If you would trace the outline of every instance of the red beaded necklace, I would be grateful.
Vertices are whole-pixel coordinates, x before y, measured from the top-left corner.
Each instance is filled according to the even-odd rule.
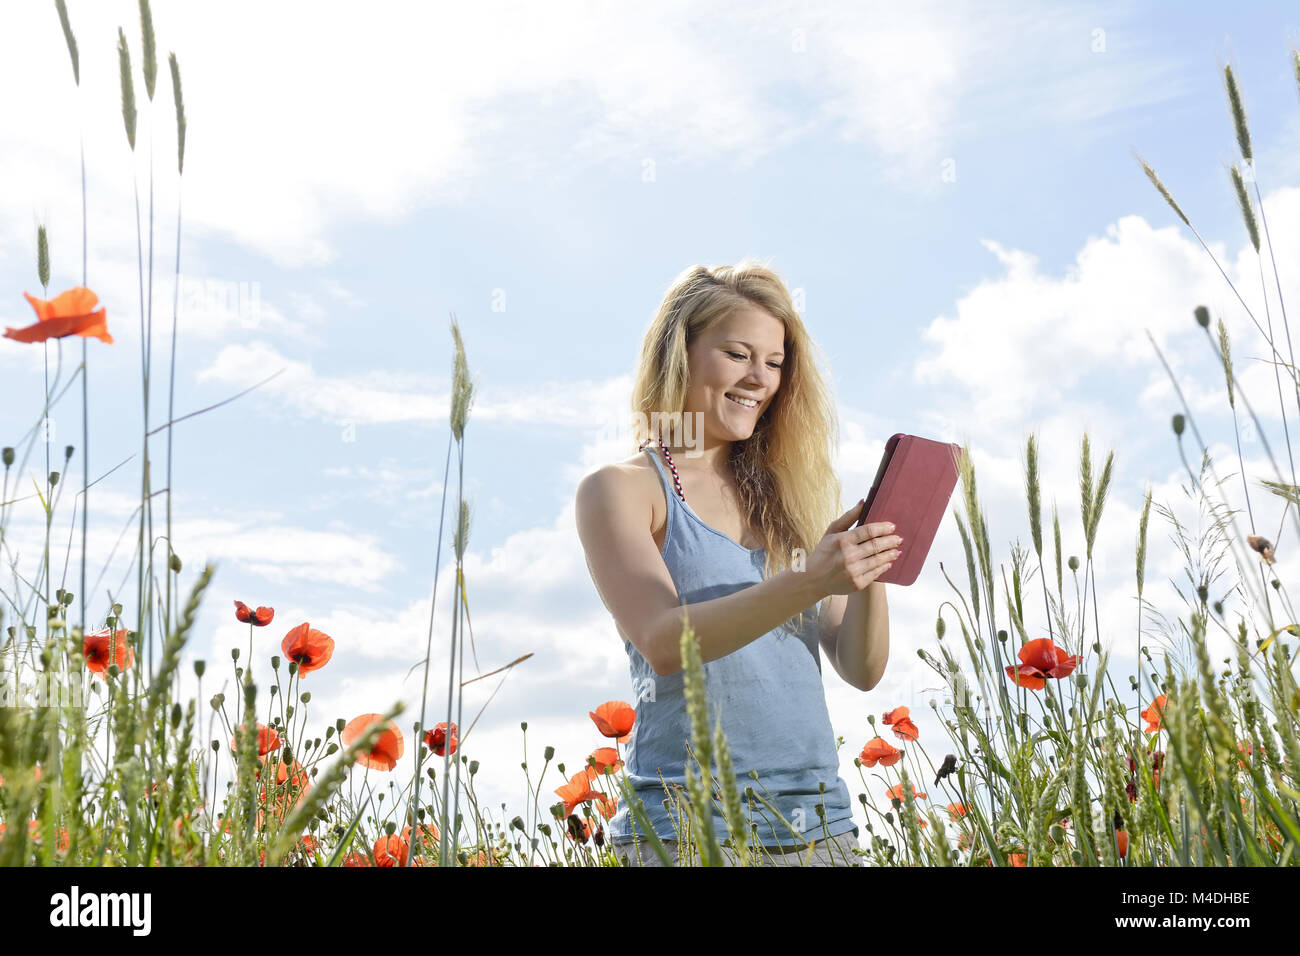
[[[651,439],[647,439],[639,445],[642,450],[653,441],[658,446],[659,450],[663,453],[673,477],[674,485],[677,493],[684,503],[685,499],[682,489],[677,471],[667,447],[660,442]]]

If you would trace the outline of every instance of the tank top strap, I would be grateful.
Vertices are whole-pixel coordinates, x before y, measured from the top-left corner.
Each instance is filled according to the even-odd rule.
[[[662,460],[659,450],[654,445],[648,445],[643,451],[648,454],[655,465],[661,481],[670,510],[675,510],[683,503],[678,496],[672,478]]]

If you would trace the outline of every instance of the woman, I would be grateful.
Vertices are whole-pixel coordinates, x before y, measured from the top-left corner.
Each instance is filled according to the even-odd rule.
[[[748,841],[766,864],[851,863],[857,834],[825,703],[818,646],[845,680],[865,693],[881,679],[888,657],[888,609],[879,576],[902,551],[891,524],[880,522],[853,529],[862,501],[837,517],[840,487],[830,462],[830,440],[837,431],[834,409],[813,359],[812,344],[782,280],[767,267],[747,259],[734,267],[690,267],[670,287],[645,337],[633,394],[633,410],[654,429],[637,455],[584,476],[576,495],[576,521],[592,578],[624,641],[637,698],[635,724],[626,754],[627,775],[659,837],[675,856],[679,823],[671,790],[684,783],[690,725],[682,690],[680,639],[686,619],[694,629],[705,668],[711,730],[720,716],[739,784],[750,831]],[[610,820],[609,839],[622,862],[655,864],[658,858],[637,837],[626,805]],[[729,834],[716,800],[712,824],[720,842]]]

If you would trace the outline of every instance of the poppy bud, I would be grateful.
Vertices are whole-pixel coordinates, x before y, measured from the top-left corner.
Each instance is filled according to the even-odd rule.
[[[1183,433],[1185,420],[1183,414],[1176,414],[1173,416],[1172,423],[1173,429],[1176,435],[1179,436]]]
[[[939,615],[936,622],[936,632],[937,638],[941,640],[944,636],[946,627],[945,622],[941,615]]]
[[[336,722],[336,730],[341,733],[346,726],[346,722],[343,718],[339,718]]]
[[[310,701],[311,695],[309,691],[308,692],[304,692],[300,695],[300,699],[301,703],[305,704]]]
[[[544,756],[545,760],[549,762],[554,757],[555,749],[553,746],[547,746],[544,751]]]
[[[526,732],[528,725],[526,721],[522,721],[524,722],[521,722],[521,730],[525,732]]]
[[[1077,571],[1080,565],[1079,559],[1073,555],[1069,557],[1067,564],[1071,571]]]
[[[1208,588],[1204,585],[1199,585],[1196,589],[1198,597],[1203,605],[1208,601]]]
[[[205,662],[202,660],[196,660],[194,663],[194,670],[197,677],[201,678],[205,671]]]
[[[65,461],[70,459],[74,452],[74,446],[68,445],[65,449]]]
[[[3,462],[6,467],[12,466],[14,459],[14,448],[6,446],[0,454],[3,458]]]
[[[272,655],[271,662],[273,670],[278,670],[280,663],[280,657],[277,655]]]
[[[510,825],[512,829],[517,829],[522,832],[525,828],[524,822],[520,816],[515,816],[511,821]]]
[[[220,710],[224,702],[224,693],[218,693],[212,697],[210,703],[213,710]]]
[[[1195,307],[1194,313],[1197,323],[1203,328],[1208,328],[1210,321],[1208,309],[1204,305]]]
[[[59,472],[55,471],[50,473],[49,478],[49,484],[52,486],[57,485],[60,476]]]
[[[232,647],[231,652],[232,660],[238,661],[240,653],[239,647]]]
[[[998,630],[997,635],[998,640],[1002,643],[1006,642],[1008,638],[1008,634],[1006,630]]]
[[[174,552],[172,552],[170,560],[170,566],[172,571],[178,573],[182,570],[182,562],[178,555]]]

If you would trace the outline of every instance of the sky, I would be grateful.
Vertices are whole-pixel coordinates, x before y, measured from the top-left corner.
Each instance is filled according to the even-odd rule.
[[[403,703],[408,750],[437,565],[431,724],[444,712],[451,609],[451,507],[439,537],[441,502],[461,490],[455,458],[445,487],[454,314],[476,388],[464,445],[463,493],[474,509],[465,569],[477,658],[484,673],[531,652],[526,663],[467,688],[463,727],[487,704],[467,743],[481,804],[501,822],[524,810],[524,759],[535,783],[548,744],[573,772],[603,740],[586,714],[606,699],[634,700],[625,650],[588,574],[573,515],[574,490],[585,473],[628,456],[620,434],[643,334],[671,281],[689,265],[765,260],[797,295],[835,393],[844,507],[866,493],[890,434],[969,444],[996,565],[1008,567],[1013,542],[1030,549],[1023,462],[1028,435],[1037,434],[1046,526],[1058,506],[1066,553],[1086,557],[1079,505],[1079,444],[1089,435],[1095,477],[1112,450],[1115,468],[1093,552],[1101,630],[1116,675],[1132,674],[1137,623],[1134,544],[1146,490],[1196,534],[1198,509],[1169,419],[1183,408],[1153,343],[1173,370],[1233,508],[1244,508],[1239,443],[1258,531],[1277,545],[1279,577],[1290,563],[1280,503],[1256,479],[1291,479],[1285,427],[1260,322],[1282,320],[1272,273],[1251,248],[1227,172],[1240,159],[1222,78],[1231,63],[1243,92],[1273,256],[1285,266],[1300,254],[1300,102],[1294,64],[1300,16],[1289,4],[915,3],[419,3],[153,3],[160,69],[152,103],[142,87],[138,4],[68,1],[81,61],[77,86],[53,3],[4,4],[0,33],[22,39],[1,62],[0,327],[31,324],[38,224],[50,232],[51,295],[82,282],[81,149],[88,190],[86,282],[101,296],[115,344],[89,341],[91,478],[121,466],[90,491],[91,614],[101,623],[111,595],[130,606],[136,589],[126,564],[140,487],[142,325],[152,327],[151,425],[195,411],[268,383],[174,427],[173,530],[185,590],[208,560],[217,566],[185,656],[209,662],[203,693],[233,688],[229,648],[248,646],[232,601],[275,607],[275,623],[252,635],[260,684],[286,630],[305,621],[337,640],[332,664],[306,677],[312,727]],[[882,683],[865,695],[822,667],[848,789],[886,810],[884,780],[852,766],[883,712],[907,704],[935,765],[952,746],[930,706],[946,693],[916,651],[936,649],[935,616],[966,586],[955,495],[916,584],[889,588],[891,658]],[[41,418],[47,351],[0,338],[0,443],[17,446]],[[1188,585],[1171,523],[1152,511],[1144,595],[1175,633]],[[26,492],[7,515],[4,597],[15,594],[11,563],[31,575],[44,543],[40,508]],[[1231,416],[1218,357],[1191,316],[1199,304],[1226,323],[1240,384],[1262,425]],[[131,50],[139,122],[133,151],[124,132],[116,46],[120,26]],[[53,532],[75,589],[81,531],[68,546],[81,448]],[[82,442],[79,383],[50,412],[53,448]],[[1251,310],[1142,173],[1138,155],[1160,174]],[[187,120],[183,174],[179,172],[168,52],[179,59]],[[48,349],[49,378],[66,385],[81,356],[77,340]],[[8,486],[28,488],[44,469],[38,449]],[[1300,301],[1300,276],[1282,274],[1282,303]],[[154,440],[155,488],[164,484],[165,442]],[[1193,470],[1201,453],[1189,431],[1183,441]],[[1213,596],[1234,586],[1231,561]],[[565,782],[552,764],[543,791]],[[175,383],[168,374],[175,316]]]

